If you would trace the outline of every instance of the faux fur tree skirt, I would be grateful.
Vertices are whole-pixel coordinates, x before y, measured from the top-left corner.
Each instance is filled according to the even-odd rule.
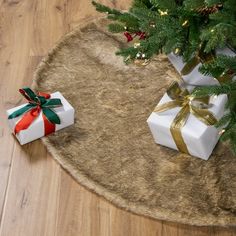
[[[81,26],[63,38],[42,62],[36,73],[33,86],[36,90],[48,92],[60,91],[76,109],[76,122],[74,126],[62,130],[43,139],[44,142],[55,158],[78,182],[102,196],[118,206],[135,213],[159,219],[196,225],[236,225],[236,158],[231,153],[228,147],[219,144],[209,161],[204,161],[155,144],[147,125],[146,120],[164,93],[168,85],[174,78],[175,72],[165,56],[157,56],[147,67],[139,67],[135,65],[125,65],[122,58],[115,55],[116,50],[126,43],[122,35],[111,35],[106,30],[106,20],[103,19]]]

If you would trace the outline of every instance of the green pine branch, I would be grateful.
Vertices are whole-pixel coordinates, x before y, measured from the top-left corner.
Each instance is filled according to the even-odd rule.
[[[210,75],[216,78],[220,77],[223,73],[228,73],[226,72],[230,71],[232,75],[236,74],[236,55],[235,57],[223,55],[218,55],[212,62],[208,63],[204,63],[200,68],[200,72],[206,75]]]
[[[97,11],[103,13],[110,14],[118,16],[123,15],[121,14],[124,14],[119,11],[115,9],[111,9],[111,8],[99,3],[95,1],[92,1],[92,3],[95,7]]]
[[[193,96],[200,97],[212,95],[216,95],[227,94],[228,96],[228,101],[226,105],[226,109],[229,111],[217,122],[216,126],[218,128],[222,127],[224,131],[220,138],[221,141],[225,142],[229,142],[231,146],[234,153],[236,154],[236,82],[232,81],[227,83],[220,85],[201,87],[195,89],[192,94]]]

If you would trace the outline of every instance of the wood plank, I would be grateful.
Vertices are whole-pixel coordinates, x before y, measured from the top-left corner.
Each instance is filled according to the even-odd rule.
[[[6,194],[6,191],[9,178],[13,149],[14,151],[15,142],[8,128],[6,117],[5,110],[19,103],[20,101],[17,95],[14,95],[15,99],[11,99],[13,90],[11,84],[14,84],[15,82],[10,80],[11,76],[11,72],[13,68],[11,63],[12,55],[12,50],[14,50],[14,32],[10,31],[9,28],[13,20],[13,19],[5,10],[5,1],[0,1],[0,10],[1,14],[0,21],[1,26],[0,31],[0,79],[1,77],[0,84],[0,158],[0,220],[2,217],[3,207]],[[5,33],[9,32],[9,34]]]
[[[152,236],[161,235],[162,223],[143,217],[138,216],[122,210],[112,205],[106,201],[82,187],[78,187],[78,184],[73,180],[66,173],[62,173],[63,177],[62,178],[59,203],[58,220],[57,227],[58,225],[57,235],[75,235],[108,236],[124,236],[122,235],[139,236],[148,235]]]
[[[178,224],[167,222],[163,222],[162,227],[162,235],[165,236],[170,236],[168,235],[173,236],[171,235],[175,236],[180,235],[182,236],[182,234],[179,234],[179,229]]]
[[[159,236],[163,235],[163,228],[162,221],[159,221],[153,220],[149,218],[138,216],[136,216],[132,215],[131,222],[131,235],[136,236],[134,235],[144,236],[142,235],[155,236]],[[128,212],[127,214],[129,214]]]
[[[45,148],[40,141],[22,147],[12,139],[15,146],[12,157],[11,169],[9,177],[8,186],[2,218],[0,231],[0,235],[54,235],[57,212],[58,181],[60,180],[60,168],[47,153]],[[42,9],[38,9],[37,1],[21,1],[13,3],[11,2],[4,2],[3,11],[7,19],[3,22],[2,29],[4,32],[2,39],[4,43],[4,49],[1,55],[1,59],[7,59],[8,63],[8,67],[4,71],[6,79],[2,81],[4,86],[8,88],[9,93],[5,97],[3,104],[8,104],[15,105],[19,102],[20,96],[17,92],[18,88],[32,84],[32,76],[36,65],[44,52],[37,51],[38,55],[34,54],[32,45],[40,44],[42,47],[35,47],[42,49],[47,45],[40,41],[35,40],[34,33],[35,25],[32,23],[35,17],[37,18],[37,13],[41,13],[50,8],[45,3],[46,1],[40,1]],[[51,40],[57,39],[59,34],[64,34],[63,26],[60,33],[55,26],[54,35],[50,35]],[[47,31],[47,24],[43,24],[39,26]],[[57,24],[58,20],[56,15],[56,19],[51,21]]]
[[[3,95],[1,95],[0,98],[0,223],[1,221],[2,215],[5,197],[9,178],[11,164],[12,158],[12,153],[14,149],[14,141],[12,140],[12,136],[9,132],[7,126],[5,111],[5,107],[2,106]],[[0,89],[0,94],[2,94],[2,91]]]
[[[230,228],[216,227],[200,227],[184,225],[179,225],[178,230],[179,228],[179,235],[183,236],[187,236],[191,235],[192,236],[235,236],[236,234],[236,233],[235,229]]]
[[[2,226],[0,231],[0,235],[54,235],[56,224],[58,187],[60,179],[60,167],[54,163],[41,143],[41,141],[37,141],[32,144],[26,145],[22,148],[18,143],[15,147],[13,156],[18,157],[13,160],[9,183],[10,183],[6,197],[6,202],[2,222]]]
[[[236,236],[236,230],[234,226],[234,228],[230,227],[229,228],[217,227],[212,227],[212,231],[211,235],[214,236]],[[206,226],[205,228],[207,228]]]

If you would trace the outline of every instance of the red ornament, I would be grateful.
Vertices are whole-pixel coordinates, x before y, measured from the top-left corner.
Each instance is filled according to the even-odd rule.
[[[133,34],[133,35],[130,33],[126,31],[127,32],[124,32],[125,37],[127,38],[127,42],[131,42],[134,38],[138,36],[139,38],[139,40],[144,40],[146,37],[146,33],[145,32],[139,31]]]
[[[127,41],[128,42],[129,42],[133,40],[133,36],[128,32],[124,32],[125,37],[126,35]]]

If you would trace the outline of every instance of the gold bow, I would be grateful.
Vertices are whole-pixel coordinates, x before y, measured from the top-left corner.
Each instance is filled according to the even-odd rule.
[[[177,82],[173,82],[167,90],[167,95],[173,100],[166,103],[159,105],[155,108],[154,112],[160,113],[176,107],[181,107],[181,109],[176,116],[171,125],[170,130],[173,138],[179,151],[189,154],[189,152],[183,138],[181,133],[181,129],[185,124],[190,114],[194,115],[196,117],[205,124],[209,126],[217,124],[217,120],[213,114],[208,110],[209,106],[209,101],[210,97],[208,96],[200,98],[196,98],[190,95],[187,89],[181,88]]]
[[[212,52],[208,53],[204,53],[201,49],[197,51],[196,55],[189,60],[182,69],[181,71],[181,75],[186,75],[192,72],[195,67],[200,63],[207,63],[211,61],[215,58],[215,56]]]

